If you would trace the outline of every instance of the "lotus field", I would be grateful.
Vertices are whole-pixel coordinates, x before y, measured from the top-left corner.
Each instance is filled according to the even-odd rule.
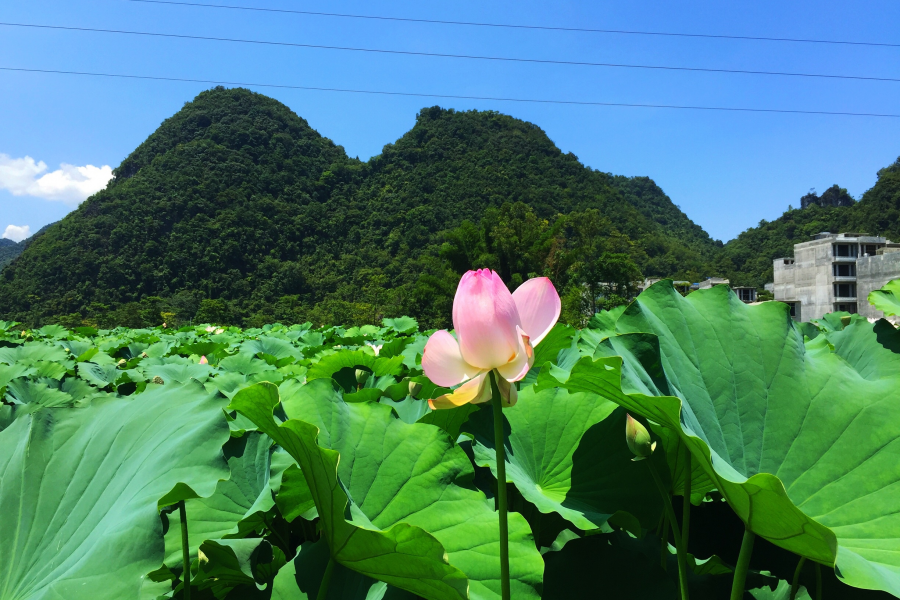
[[[464,275],[454,306],[454,332],[421,332],[412,318],[385,319],[382,326],[314,328],[311,324],[250,329],[210,326],[143,330],[46,327],[30,331],[15,323],[0,324],[0,600],[148,600],[157,598],[402,600],[617,598],[640,599],[900,598],[900,333],[887,321],[837,313],[812,323],[794,323],[784,303],[744,304],[725,286],[681,296],[667,280],[652,286],[626,307],[597,314],[582,331],[558,323],[558,296],[547,280],[529,280],[511,295],[491,271]],[[871,297],[888,315],[900,312],[891,284]]]

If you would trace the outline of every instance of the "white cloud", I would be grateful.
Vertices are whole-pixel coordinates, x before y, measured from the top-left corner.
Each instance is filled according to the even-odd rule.
[[[91,195],[104,188],[112,176],[112,168],[107,165],[97,167],[92,165],[78,166],[63,163],[58,170],[47,172],[48,166],[42,161],[37,162],[29,156],[22,158],[13,158],[8,155],[0,153],[0,189],[5,189],[17,196],[30,196],[77,205]]]
[[[1,237],[18,243],[31,236],[30,226],[27,225],[23,226],[18,226],[9,224]]]

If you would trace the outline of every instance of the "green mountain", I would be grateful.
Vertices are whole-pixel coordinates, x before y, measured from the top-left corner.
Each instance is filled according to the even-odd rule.
[[[824,193],[819,201],[810,201],[809,195],[804,197],[806,208],[798,209],[791,208],[775,221],[761,221],[758,227],[748,229],[726,244],[718,257],[711,264],[711,270],[726,276],[736,285],[751,285],[760,287],[773,280],[772,261],[776,258],[793,256],[793,245],[811,239],[814,234],[825,231],[836,232],[861,232],[885,236],[895,241],[900,241],[900,157],[893,164],[879,171],[876,184],[863,195],[859,202],[847,202],[847,191],[835,185]]]
[[[560,151],[539,127],[496,112],[423,109],[411,130],[366,163],[352,158],[278,101],[246,90],[218,88],[204,92],[165,122],[118,167],[110,184],[29,244],[22,255],[0,273],[0,317],[34,324],[48,322],[142,325],[165,319],[256,324],[278,320],[356,323],[404,313],[419,317],[426,325],[446,325],[459,269],[480,266],[504,267],[509,285],[534,274],[552,274],[560,287],[580,294],[579,273],[618,264],[621,273],[697,278],[722,247],[676,207],[651,179],[615,176],[584,167],[573,154]],[[513,264],[506,258],[515,254],[529,258]]]

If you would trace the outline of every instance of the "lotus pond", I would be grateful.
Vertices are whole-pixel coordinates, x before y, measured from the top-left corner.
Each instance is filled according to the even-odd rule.
[[[143,330],[46,327],[35,330],[0,321],[0,600],[208,598],[453,600],[501,598],[494,412],[488,403],[433,411],[427,402],[450,392],[425,378],[420,361],[428,336],[408,317],[374,326],[313,328],[310,324],[245,330],[209,327]],[[744,305],[725,287],[680,296],[666,280],[649,288],[629,306],[596,315],[584,330],[558,325],[535,347],[534,366],[518,384],[518,403],[503,412],[511,596],[516,599],[617,598],[666,600],[680,597],[676,542],[685,543],[690,598],[728,599],[737,564],[746,561],[746,599],[900,597],[900,333],[890,323],[837,313],[814,323],[794,324],[783,304]],[[647,460],[635,461],[624,434],[629,414],[647,429],[656,447]],[[667,497],[660,495],[651,473],[659,474]]]

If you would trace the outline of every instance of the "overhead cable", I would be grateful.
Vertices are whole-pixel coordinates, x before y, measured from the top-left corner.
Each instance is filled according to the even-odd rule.
[[[372,90],[262,83],[241,82],[205,79],[75,71],[8,67],[0,66],[0,71],[51,74],[59,74],[98,77],[221,85],[272,88],[393,96],[527,103],[607,107],[618,107],[714,111],[819,115],[891,118],[900,118],[900,114],[839,111],[779,109],[767,108],[707,106],[587,101],[481,96]]]
[[[499,23],[445,20],[323,12],[288,9],[199,3],[168,0],[129,0],[143,3],[264,12],[361,19],[447,25],[535,30],[591,33],[700,38],[804,43],[851,45],[885,47],[900,47],[900,43],[890,43],[859,41],[800,38],[714,34],[608,29]]]
[[[115,34],[222,42],[317,49],[414,56],[524,63],[656,70],[738,74],[776,76],[893,82],[900,82],[900,78],[830,74],[713,68],[611,63],[526,58],[440,53],[325,45],[207,36],[126,30],[35,24],[0,22],[0,26]]]

